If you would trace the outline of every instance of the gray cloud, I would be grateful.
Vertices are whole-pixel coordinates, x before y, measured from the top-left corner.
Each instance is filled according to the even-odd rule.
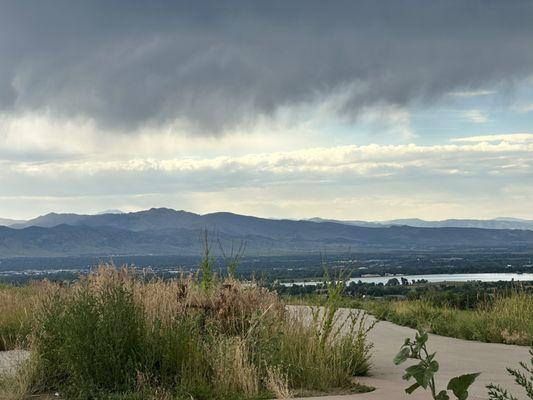
[[[533,2],[524,0],[498,1],[411,0],[365,1],[151,1],[14,1],[0,1],[0,113],[46,112],[61,118],[88,117],[101,126],[129,132],[145,124],[162,124],[179,118],[204,133],[219,133],[262,115],[271,115],[280,107],[316,101],[338,91],[345,91],[345,98],[338,111],[342,115],[353,119],[363,107],[379,104],[405,105],[420,101],[431,101],[450,91],[475,90],[503,83],[510,84],[533,73],[531,42],[533,35]]]

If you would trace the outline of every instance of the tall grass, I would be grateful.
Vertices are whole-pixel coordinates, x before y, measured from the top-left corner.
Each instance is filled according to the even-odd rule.
[[[361,303],[380,319],[384,319],[399,324],[421,329],[441,335],[471,340],[522,345],[533,345],[533,296],[521,290],[515,290],[510,293],[497,295],[490,301],[474,310],[462,310],[445,306],[436,306],[426,300],[402,301],[374,301]]]
[[[176,280],[145,279],[133,270],[102,266],[95,272],[60,290],[48,290],[37,313],[31,340],[32,360],[25,370],[25,394],[57,391],[72,399],[117,398],[256,399],[277,396],[288,397],[303,390],[329,391],[333,388],[353,388],[353,376],[364,374],[368,370],[371,345],[366,338],[369,328],[363,314],[339,315],[336,308],[326,309],[326,315],[287,309],[277,295],[252,283],[242,283],[230,277],[222,281],[208,274],[209,284],[197,277],[184,276]]]
[[[19,287],[10,285],[0,285],[0,351],[24,348],[28,346],[28,341],[31,331],[34,312],[43,297],[50,287],[47,282],[41,282]]]

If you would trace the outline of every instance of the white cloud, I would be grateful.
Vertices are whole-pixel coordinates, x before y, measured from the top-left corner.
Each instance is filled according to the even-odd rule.
[[[521,143],[533,142],[533,133],[513,133],[511,134],[496,134],[490,135],[472,136],[452,139],[453,142],[493,142],[500,141],[498,142]]]
[[[454,139],[458,142],[478,142],[474,144],[421,146],[413,144],[405,145],[374,145],[359,146],[353,145],[345,146],[310,148],[293,151],[249,154],[242,156],[224,156],[209,158],[188,157],[165,159],[141,158],[107,161],[94,160],[47,162],[36,163],[30,162],[11,163],[7,168],[20,173],[32,175],[80,174],[91,175],[106,172],[131,172],[186,173],[206,171],[219,171],[223,173],[239,171],[251,171],[258,173],[291,174],[313,172],[329,174],[347,172],[370,177],[375,174],[390,173],[410,167],[421,168],[439,168],[444,167],[448,170],[459,171],[466,166],[476,166],[472,161],[477,158],[492,162],[506,160],[506,165],[520,154],[528,154],[533,152],[533,142],[525,143],[526,136],[519,140],[511,135],[499,135],[499,138],[487,137],[475,137]],[[447,163],[454,160],[459,163],[458,167],[450,167]],[[501,141],[495,144],[489,141]]]
[[[484,111],[479,109],[470,109],[472,110],[467,110],[462,113],[463,117],[472,122],[481,124],[489,122],[489,118],[488,114]]]
[[[526,113],[533,112],[533,103],[529,104],[528,104],[518,107],[518,111],[522,113]]]
[[[452,92],[448,93],[449,96],[458,97],[467,97],[465,98],[471,97],[488,96],[496,93],[496,91],[492,90],[478,90],[476,91],[460,91]]]
[[[0,163],[0,180],[3,190],[0,200],[0,209],[11,211],[7,216],[27,217],[46,212],[96,212],[110,207],[127,210],[164,206],[204,213],[223,210],[272,217],[302,218],[316,215],[348,219],[383,219],[410,216],[435,219],[457,217],[481,218],[498,216],[500,208],[508,215],[531,217],[529,208],[523,208],[533,197],[520,182],[533,181],[533,143],[503,142],[496,143],[487,142],[426,146],[414,145],[384,145],[320,147],[289,151],[206,158],[192,158],[105,160]],[[510,184],[517,188],[512,196],[504,191]]]
[[[523,206],[532,198],[530,192],[521,191],[520,183],[533,181],[533,133],[474,136],[453,139],[452,143],[431,145],[399,144],[338,145],[329,131],[319,132],[329,121],[328,103],[314,114],[308,109],[288,110],[274,120],[259,121],[251,131],[239,130],[220,138],[188,136],[176,125],[157,131],[149,127],[134,135],[109,135],[93,127],[89,121],[55,122],[45,117],[26,116],[0,121],[0,140],[0,210],[4,217],[29,217],[50,211],[94,212],[111,208],[133,210],[158,206],[165,206],[203,212],[222,210],[266,216],[298,218],[316,215],[339,218],[383,219],[414,215],[423,218],[478,217],[509,215],[528,217],[529,208]],[[390,108],[370,111],[359,119],[377,128],[381,118],[388,118],[382,126],[388,129],[387,134],[400,136],[403,129],[410,130],[411,115],[404,109]],[[510,184],[517,188],[512,195],[503,192]],[[33,152],[40,156],[24,156]]]
[[[196,153],[202,154],[206,150],[218,153],[229,154],[250,151],[271,150],[281,147],[291,148],[298,146],[298,140],[304,132],[304,128],[298,125],[285,128],[289,135],[281,135],[284,126],[281,122],[273,124],[260,123],[254,131],[237,131],[226,135],[223,139],[207,136],[188,135],[185,127],[178,122],[162,127],[145,127],[140,131],[129,134],[119,134],[115,132],[106,132],[96,127],[91,121],[86,119],[68,120],[56,120],[45,115],[28,114],[15,117],[0,117],[0,159],[35,159],[39,160],[70,159],[111,159],[137,157],[168,157],[178,155]],[[265,134],[265,129],[269,129],[269,135]]]
[[[409,141],[414,139],[418,136],[413,132],[411,124],[411,113],[405,108],[389,106],[384,107],[364,109],[359,115],[358,122],[364,124],[368,125],[371,130],[377,134],[383,134],[383,132],[387,132],[388,140],[392,137],[401,139],[403,141]]]
[[[337,139],[341,142],[356,136],[397,143],[404,143],[415,138],[411,128],[411,115],[407,109],[391,106],[368,107],[361,110],[356,121],[338,117],[338,109],[345,100],[342,90],[334,95],[316,103],[302,105],[298,107],[280,107],[274,116],[257,118],[228,130],[223,137],[190,134],[191,126],[178,120],[163,126],[144,126],[129,134],[103,130],[87,118],[76,118],[67,120],[57,119],[45,114],[0,115],[0,160],[52,161],[57,160],[109,160],[139,158],[167,159],[172,157],[193,155],[201,157],[221,155],[233,156],[263,151],[286,151],[298,149],[305,142],[308,146],[330,144]]]

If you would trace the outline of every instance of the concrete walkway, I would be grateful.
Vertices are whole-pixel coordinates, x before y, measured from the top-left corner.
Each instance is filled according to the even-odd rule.
[[[466,373],[480,372],[482,373],[471,387],[469,400],[488,399],[487,390],[485,386],[492,382],[499,384],[510,389],[515,389],[514,380],[506,373],[506,367],[517,367],[519,361],[528,361],[530,357],[527,347],[510,345],[485,343],[449,338],[431,334],[428,343],[428,347],[431,352],[437,352],[436,358],[441,366],[436,376],[439,390],[444,389],[450,378]],[[369,377],[363,377],[358,379],[361,383],[373,386],[377,388],[374,392],[347,396],[337,396],[319,397],[323,400],[341,399],[346,400],[377,400],[430,399],[430,394],[422,392],[420,388],[412,395],[407,395],[403,390],[411,384],[401,379],[408,362],[396,367],[392,361],[406,337],[414,338],[415,330],[384,321],[377,323],[369,338],[375,344],[372,360],[373,365]],[[523,393],[517,390],[516,394],[519,399],[527,399]],[[342,310],[345,314],[348,310]]]
[[[29,356],[29,352],[24,350],[14,350],[10,351],[6,351],[0,352],[0,375],[8,374],[13,373],[17,366],[22,362],[26,360]]]

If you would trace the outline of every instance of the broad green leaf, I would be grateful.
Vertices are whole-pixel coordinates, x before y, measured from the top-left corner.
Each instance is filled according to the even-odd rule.
[[[429,382],[433,376],[433,372],[427,368],[421,363],[420,364],[411,366],[406,369],[406,373],[410,374],[416,381],[417,383],[425,389],[427,389]]]
[[[401,350],[395,357],[393,361],[395,365],[398,365],[404,362],[409,358],[410,352],[409,348],[405,348],[405,347],[401,349]]]
[[[436,373],[438,371],[439,367],[438,361],[434,360],[429,363],[429,369],[434,373]]]
[[[468,389],[480,374],[481,373],[474,373],[472,374],[466,374],[456,377],[452,378],[447,385],[447,389],[452,391],[458,400],[466,400],[468,397]]]
[[[420,332],[420,334],[418,338],[419,344],[420,342],[422,346],[423,345],[427,342],[428,338],[428,336],[427,332]]]
[[[408,394],[412,394],[416,389],[420,387],[421,386],[417,383],[415,383],[409,387],[405,389],[405,392]]]
[[[448,400],[450,399],[446,391],[444,390],[442,390],[436,395],[435,400]]]

